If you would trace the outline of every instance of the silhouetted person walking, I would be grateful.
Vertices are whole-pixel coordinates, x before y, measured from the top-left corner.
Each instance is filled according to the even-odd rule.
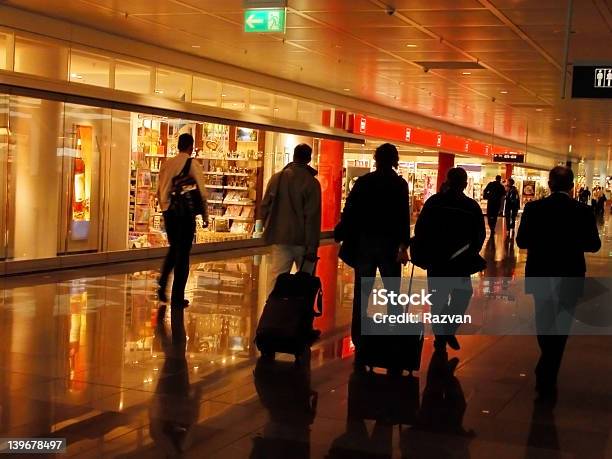
[[[570,197],[574,176],[572,170],[563,166],[557,166],[549,172],[549,184],[551,195],[543,199],[528,203],[525,207],[516,240],[518,246],[528,251],[525,271],[526,281],[526,292],[534,295],[536,327],[541,355],[536,368],[536,388],[542,400],[555,400],[557,378],[577,302],[583,292],[586,267],[584,252],[596,252],[601,248],[601,244],[593,212],[585,204],[577,202]]]
[[[162,163],[159,175],[158,200],[163,212],[164,222],[170,247],[163,263],[159,280],[158,298],[163,302],[167,302],[166,287],[170,273],[174,271],[171,299],[171,307],[185,307],[189,304],[185,297],[185,288],[189,274],[189,257],[195,233],[195,214],[181,211],[176,204],[176,193],[173,197],[173,188],[175,180],[182,175],[188,178],[192,178],[201,194],[202,215],[204,227],[208,226],[208,213],[205,192],[205,183],[201,166],[198,162],[191,158],[194,145],[194,138],[189,134],[180,134],[178,141],[178,147],[179,153],[174,157],[168,159]]]
[[[505,208],[506,232],[508,237],[512,231],[513,232],[515,228],[515,224],[517,215],[520,208],[520,199],[519,195],[518,190],[514,184],[516,182],[511,177],[508,181],[508,189],[505,196]]]
[[[272,262],[271,275],[272,285],[280,273],[290,272],[295,262],[298,269],[304,264],[303,271],[311,272],[316,261],[320,238],[321,212],[321,189],[319,181],[316,179],[317,171],[308,165],[312,158],[312,148],[306,144],[298,144],[294,150],[293,161],[280,172],[273,175],[268,184],[261,205],[260,216],[264,223],[264,238],[267,244],[272,245]]]
[[[355,276],[352,327],[353,342],[358,345],[361,328],[361,320],[366,318],[368,302],[377,270],[380,272],[385,288],[391,291],[399,292],[402,263],[407,263],[408,259],[407,249],[410,241],[410,219],[408,183],[393,170],[399,166],[399,153],[394,145],[386,143],[379,146],[375,151],[376,170],[359,178],[347,198],[341,221],[336,228],[334,235],[336,241],[343,241],[340,255],[342,259],[355,269]]]
[[[429,290],[432,294],[431,301],[431,312],[435,315],[463,315],[467,309],[473,293],[470,275],[484,269],[486,264],[479,254],[486,236],[486,232],[481,209],[478,203],[463,193],[468,183],[467,173],[463,168],[457,167],[449,170],[447,175],[445,191],[435,194],[426,201],[416,223],[412,251],[413,262],[427,270]],[[433,324],[436,349],[445,350],[447,344],[457,351],[460,347],[455,335],[460,324]]]
[[[497,175],[494,181],[490,182],[485,188],[483,194],[484,199],[487,200],[487,215],[488,223],[491,233],[494,234],[497,222],[497,220],[501,207],[505,193],[505,189],[501,181],[501,176]]]

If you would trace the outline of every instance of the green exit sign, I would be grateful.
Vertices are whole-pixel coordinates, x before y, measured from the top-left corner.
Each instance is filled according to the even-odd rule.
[[[269,9],[246,9],[244,12],[244,28],[245,32],[270,33],[285,33],[286,15],[286,8],[271,8]]]

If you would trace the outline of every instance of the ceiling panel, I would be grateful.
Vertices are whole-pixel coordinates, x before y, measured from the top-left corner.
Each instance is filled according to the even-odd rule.
[[[133,0],[122,2],[115,0],[75,0],[58,4],[47,0],[8,0],[8,4],[93,27],[160,46],[171,48],[348,95],[491,133],[493,131],[522,143],[528,126],[530,141],[548,150],[566,149],[569,142],[595,150],[593,136],[600,135],[602,147],[612,143],[612,104],[595,101],[560,100],[561,72],[546,59],[542,49],[560,64],[563,60],[566,0],[490,0],[512,23],[504,24],[479,0],[386,0],[387,4],[426,29],[420,30],[397,17],[390,16],[375,2],[367,0],[290,0],[285,43],[280,35],[244,34],[242,0]],[[569,61],[597,60],[612,61],[612,32],[590,0],[576,2]],[[463,75],[461,70],[432,70],[427,73],[410,63],[417,61],[468,61],[479,59],[494,70],[471,70],[471,75]],[[534,41],[523,40],[518,28]],[[427,32],[443,37],[444,41],[432,38]]]

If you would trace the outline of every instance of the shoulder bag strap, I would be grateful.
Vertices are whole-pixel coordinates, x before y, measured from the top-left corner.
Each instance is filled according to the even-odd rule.
[[[189,157],[186,161],[184,166],[179,174],[180,177],[184,177],[188,176],[192,161],[193,158]]]

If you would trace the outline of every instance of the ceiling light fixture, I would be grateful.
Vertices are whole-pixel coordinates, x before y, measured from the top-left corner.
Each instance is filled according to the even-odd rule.
[[[164,91],[160,89],[156,89],[155,92],[157,94],[163,94],[164,92]]]
[[[544,110],[541,108],[538,108],[534,109],[538,112],[540,112]]]
[[[83,76],[77,73],[71,73],[70,76],[71,78],[78,79],[83,79]]]
[[[348,91],[346,92],[350,91],[350,88],[343,88],[343,91]]]
[[[226,97],[226,94],[221,94],[221,97]]]
[[[508,94],[508,91],[506,90],[501,90],[500,93],[503,94]]]
[[[274,108],[275,113],[276,111],[280,111],[279,110],[278,108]]]
[[[468,76],[466,75],[471,75],[471,72],[462,72],[462,75]]]
[[[554,120],[558,121],[561,121],[561,118],[557,118]]]
[[[201,48],[201,46],[199,45],[193,45],[190,47],[197,49]]]
[[[407,44],[406,47],[412,48],[416,48],[418,46],[415,44]]]

